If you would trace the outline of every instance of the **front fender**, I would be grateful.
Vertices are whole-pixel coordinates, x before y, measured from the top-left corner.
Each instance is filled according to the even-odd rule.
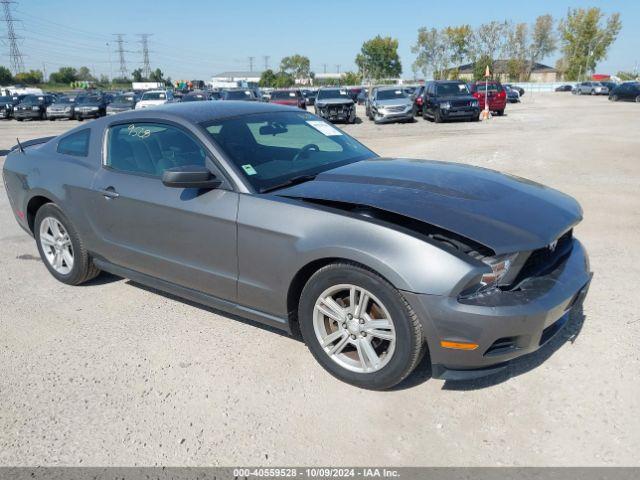
[[[248,195],[241,195],[238,220],[238,257],[239,273],[238,298],[240,303],[276,315],[287,315],[286,300],[289,287],[298,273],[309,264],[327,259],[342,259],[359,263],[377,272],[398,289],[418,293],[447,295],[477,274],[476,268],[461,255],[456,255],[434,244],[389,226],[342,214],[334,210],[311,207],[298,201]]]

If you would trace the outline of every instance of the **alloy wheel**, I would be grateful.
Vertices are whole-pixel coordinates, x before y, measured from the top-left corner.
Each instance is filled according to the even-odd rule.
[[[45,217],[40,224],[39,235],[42,250],[47,261],[55,271],[63,275],[68,275],[73,268],[74,262],[74,255],[73,248],[69,234],[61,223],[55,217]]]
[[[315,302],[313,317],[313,327],[318,341],[325,352],[335,363],[348,370],[359,373],[371,373],[381,370],[392,358],[396,344],[396,335],[394,323],[389,312],[382,302],[366,289],[350,284],[339,284],[326,289]]]

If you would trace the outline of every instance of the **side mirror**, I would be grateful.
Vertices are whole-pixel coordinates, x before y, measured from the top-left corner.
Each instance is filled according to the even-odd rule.
[[[214,189],[219,187],[222,183],[204,166],[192,165],[177,167],[165,170],[162,176],[162,182],[165,186],[175,188],[191,188]]]

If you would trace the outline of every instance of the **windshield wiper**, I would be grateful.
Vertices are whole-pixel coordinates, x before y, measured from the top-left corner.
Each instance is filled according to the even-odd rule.
[[[308,181],[314,180],[316,177],[316,175],[298,175],[300,176],[295,176],[279,184],[274,185],[267,187],[262,188],[258,191],[261,193],[264,193],[275,190],[290,186]]]

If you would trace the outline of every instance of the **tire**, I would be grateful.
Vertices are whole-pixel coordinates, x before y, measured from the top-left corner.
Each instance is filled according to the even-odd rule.
[[[480,118],[480,114],[479,114],[475,116],[470,119],[471,122],[478,122]]]
[[[298,311],[299,325],[304,340],[312,354],[324,369],[340,380],[362,388],[377,390],[384,390],[395,386],[410,374],[421,359],[424,345],[422,327],[415,314],[400,292],[385,280],[370,270],[352,263],[342,262],[328,265],[320,269],[309,280],[302,291]],[[342,325],[315,309],[318,302],[334,289],[338,290],[347,303],[345,309],[336,303],[345,321]],[[345,315],[350,311],[349,286],[365,290],[371,297],[366,303],[367,314],[360,322]],[[366,334],[366,324],[376,318],[384,318],[388,313],[393,327],[384,332],[393,336],[393,348],[390,340],[381,340],[377,335],[386,327],[372,327],[377,333]],[[324,334],[333,335],[340,332],[339,336],[325,347],[320,344]],[[336,356],[331,356],[324,348],[334,348],[342,342],[346,342]],[[378,360],[378,366],[365,354],[367,350],[375,353]],[[331,334],[320,330],[328,327],[334,330]],[[376,350],[366,349],[365,342]],[[379,301],[383,308],[375,308]],[[361,329],[358,335],[352,333]],[[358,355],[359,350],[364,356]]]
[[[618,99],[617,95],[611,95],[610,97],[609,95],[609,100],[615,102],[619,101],[618,100]]]
[[[16,118],[16,121],[22,122],[24,119],[22,118]]]
[[[590,93],[593,97],[594,94],[595,96],[596,94],[595,90],[592,89]]]
[[[640,103],[640,95],[639,95],[635,97],[635,101],[636,103]]]
[[[100,271],[94,264],[75,228],[59,207],[52,203],[47,203],[40,208],[36,215],[34,223],[34,234],[36,241],[37,247],[43,262],[51,274],[58,280],[63,283],[70,285],[79,285],[88,281],[99,275]],[[67,273],[56,270],[47,256],[44,250],[50,248],[42,237],[42,229],[46,230],[46,226],[42,226],[44,221],[51,222],[51,219],[56,219],[64,229],[66,236],[71,247],[70,251],[72,260],[72,266]]]
[[[577,95],[582,95],[582,92],[579,88],[577,91]]]
[[[496,112],[498,116],[503,116],[504,114],[504,109],[500,109],[502,110],[497,110]]]
[[[443,121],[439,110],[435,110],[434,115],[434,122],[437,123],[442,123]]]

